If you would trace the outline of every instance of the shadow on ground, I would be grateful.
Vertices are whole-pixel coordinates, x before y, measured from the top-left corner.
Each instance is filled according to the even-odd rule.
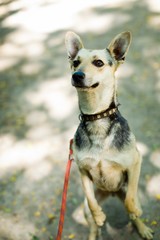
[[[0,70],[0,143],[0,151],[1,155],[0,166],[0,240],[28,240],[34,237],[42,240],[55,239],[57,229],[64,172],[68,153],[68,142],[73,135],[78,123],[78,112],[76,94],[70,85],[69,68],[64,46],[64,37],[67,30],[63,29],[44,35],[38,39],[24,40],[29,33],[18,26],[12,25],[11,17],[24,11],[23,6],[10,11],[10,5],[20,1],[3,1],[0,5],[3,9],[0,19],[0,52],[2,56]],[[159,59],[160,53],[159,43],[160,39],[157,18],[159,22],[159,12],[153,12],[149,9],[146,1],[137,0],[111,7],[104,4],[98,7],[91,7],[84,12],[79,12],[78,20],[73,28],[76,32],[76,25],[84,24],[84,18],[87,14],[98,21],[103,18],[107,26],[96,34],[95,31],[82,31],[81,36],[87,48],[104,48],[117,33],[129,29],[133,35],[133,41],[125,64],[118,75],[119,81],[119,100],[121,104],[120,110],[129,121],[130,125],[138,140],[138,146],[144,157],[142,172],[140,180],[140,197],[144,211],[143,218],[145,222],[155,230],[154,240],[158,240],[160,236],[160,203],[160,191],[159,187],[160,175],[160,127],[159,123],[160,87],[159,73],[160,63]],[[63,239],[86,239],[88,228],[71,217],[75,210],[83,202],[83,194],[78,172],[74,163],[71,175]],[[110,199],[104,206],[108,215],[108,219],[110,223],[107,227],[108,233],[103,229],[103,239],[140,239],[135,230],[129,225],[125,227],[128,219],[120,203],[116,200]],[[44,0],[45,6],[52,3]],[[19,40],[15,41],[17,35]]]

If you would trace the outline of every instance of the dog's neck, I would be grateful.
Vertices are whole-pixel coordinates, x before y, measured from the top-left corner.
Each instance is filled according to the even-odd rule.
[[[112,87],[108,88],[107,88],[102,85],[103,86],[99,86],[99,89],[83,90],[81,90],[77,89],[78,94],[79,104],[80,111],[84,114],[94,114],[102,112],[110,107],[112,102],[116,105],[118,104],[115,83]]]

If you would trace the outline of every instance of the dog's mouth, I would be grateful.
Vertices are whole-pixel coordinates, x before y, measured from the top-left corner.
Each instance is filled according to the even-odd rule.
[[[90,86],[74,86],[77,88],[83,90],[95,89],[96,88],[99,86],[99,82],[96,83]]]
[[[91,86],[91,88],[95,88],[99,86],[99,82],[96,83]]]

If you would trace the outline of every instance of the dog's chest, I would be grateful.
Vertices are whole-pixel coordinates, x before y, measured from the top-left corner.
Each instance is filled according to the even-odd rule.
[[[95,185],[99,188],[103,190],[106,190],[110,192],[114,192],[119,190],[124,182],[125,182],[125,178],[126,174],[125,169],[120,165],[112,162],[100,161],[97,165],[96,167],[92,167],[88,172],[92,179]]]
[[[130,131],[126,120],[118,114],[115,121],[110,121],[109,119],[94,121],[96,122],[81,122],[76,132],[74,139],[74,148],[75,158],[80,168],[84,168],[88,169],[93,168],[101,161],[110,162],[114,162],[125,167],[131,164],[131,160],[128,159],[128,154],[130,150],[128,146],[132,146],[132,135]]]
[[[95,167],[98,163],[103,151],[104,151],[106,139],[106,130],[105,128],[101,129],[95,124],[87,124],[82,122],[79,126],[75,135],[74,141],[75,151],[74,149],[75,157],[75,158],[80,168],[88,168]]]

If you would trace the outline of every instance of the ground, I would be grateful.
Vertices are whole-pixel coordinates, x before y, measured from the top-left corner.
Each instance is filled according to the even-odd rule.
[[[139,194],[143,209],[143,221],[155,231],[154,240],[160,239],[160,100],[160,36],[159,32],[160,20],[160,4],[158,0],[112,0],[87,1],[59,0],[37,0],[33,1],[21,0],[0,0],[0,7],[0,128],[0,240],[44,240],[55,239],[57,230],[64,174],[67,161],[69,140],[73,136],[79,121],[78,116],[79,112],[78,108],[76,92],[70,83],[70,71],[64,44],[64,38],[67,31],[71,30],[80,34],[87,48],[104,48],[116,34],[126,30],[131,31],[133,37],[131,47],[124,64],[117,74],[119,84],[118,89],[119,94],[120,110],[129,123],[137,139],[137,145],[143,156],[143,162],[139,186]],[[82,202],[84,197],[77,167],[73,161],[68,194],[63,239],[70,239],[83,240],[87,239],[88,227],[82,223],[83,217],[77,209]],[[102,231],[104,240],[114,239],[123,240],[141,239],[136,231],[128,221],[128,217],[122,204],[116,199],[109,198],[103,206],[108,218],[107,229],[103,227]]]

